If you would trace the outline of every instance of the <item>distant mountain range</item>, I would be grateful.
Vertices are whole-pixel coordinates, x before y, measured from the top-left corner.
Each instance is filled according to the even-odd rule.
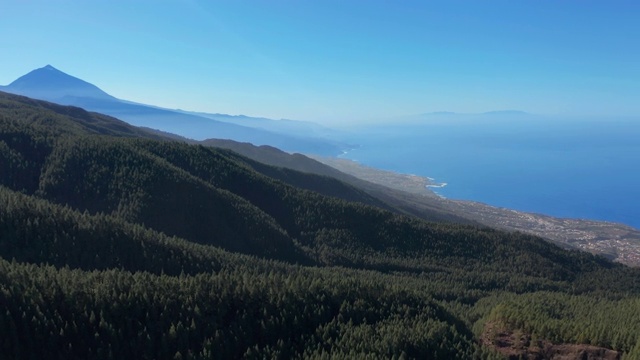
[[[122,100],[108,94],[94,85],[65,73],[49,65],[42,68],[34,70],[23,76],[6,86],[0,86],[0,90],[65,105],[71,105],[113,116],[136,126],[145,127],[175,134],[196,140],[203,140],[211,138],[248,142],[257,145],[271,145],[288,152],[295,152],[331,155],[337,155],[353,146],[330,139],[337,132],[314,123],[289,120],[277,120],[220,114],[200,113],[168,109]]]

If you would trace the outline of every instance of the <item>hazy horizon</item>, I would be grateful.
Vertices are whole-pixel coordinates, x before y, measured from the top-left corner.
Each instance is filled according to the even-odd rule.
[[[3,56],[0,60],[0,83],[7,84],[26,73],[47,64],[96,85],[108,93],[122,99],[174,109],[313,121],[328,125],[353,121],[444,111],[471,113],[514,109],[539,114],[640,116],[640,103],[636,102],[640,87],[639,49],[635,44],[640,35],[640,5],[627,1],[605,2],[477,2],[465,1],[392,3],[383,1],[307,3],[290,1],[242,3],[225,1],[212,3],[193,1],[143,2],[114,6],[105,2],[41,1],[3,3],[2,39]]]

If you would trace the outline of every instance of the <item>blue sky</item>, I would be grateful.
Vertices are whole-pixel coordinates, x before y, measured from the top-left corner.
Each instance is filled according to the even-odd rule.
[[[344,1],[239,1],[157,1],[11,0],[0,3],[0,84],[7,84],[30,70],[49,65],[95,84],[116,97],[170,108],[317,121],[326,124],[437,111],[476,112],[510,109],[546,114],[583,115],[640,115],[640,4],[635,1],[533,1]]]

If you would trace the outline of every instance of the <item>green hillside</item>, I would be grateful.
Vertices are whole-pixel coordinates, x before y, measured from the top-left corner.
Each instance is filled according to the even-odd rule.
[[[83,359],[336,358],[376,358],[499,359],[507,355],[491,342],[499,335],[486,330],[498,326],[503,330],[525,334],[529,342],[516,349],[525,358],[537,344],[589,344],[623,352],[628,360],[640,357],[638,300],[640,295],[640,272],[586,253],[566,251],[533,236],[453,223],[430,222],[389,211],[394,209],[360,189],[337,180],[264,165],[227,150],[175,142],[100,115],[0,93],[0,304],[4,305],[0,312],[0,357],[10,359],[38,358]]]

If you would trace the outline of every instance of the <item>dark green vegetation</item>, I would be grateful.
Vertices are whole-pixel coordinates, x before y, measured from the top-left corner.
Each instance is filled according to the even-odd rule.
[[[629,352],[627,358],[636,358],[640,347],[638,339],[640,272],[585,253],[565,251],[536,237],[459,224],[429,222],[395,213],[383,202],[336,180],[263,165],[230,151],[149,138],[155,136],[103,116],[0,93],[0,353],[2,358],[195,359],[218,358],[438,358],[447,359],[500,358],[499,354],[478,342],[486,321],[499,321],[553,342],[584,342]]]
[[[339,171],[332,167],[300,154],[289,154],[269,146],[263,146],[257,147],[248,143],[241,143],[229,140],[211,139],[200,142],[204,145],[230,149],[251,159],[280,168],[294,169],[300,172],[309,173],[334,178],[363,190],[368,194],[382,200],[399,213],[416,216],[431,221],[438,221],[462,223],[477,223],[452,211],[438,202],[426,201],[424,197],[402,191],[367,181]],[[305,187],[304,182],[292,185]]]

